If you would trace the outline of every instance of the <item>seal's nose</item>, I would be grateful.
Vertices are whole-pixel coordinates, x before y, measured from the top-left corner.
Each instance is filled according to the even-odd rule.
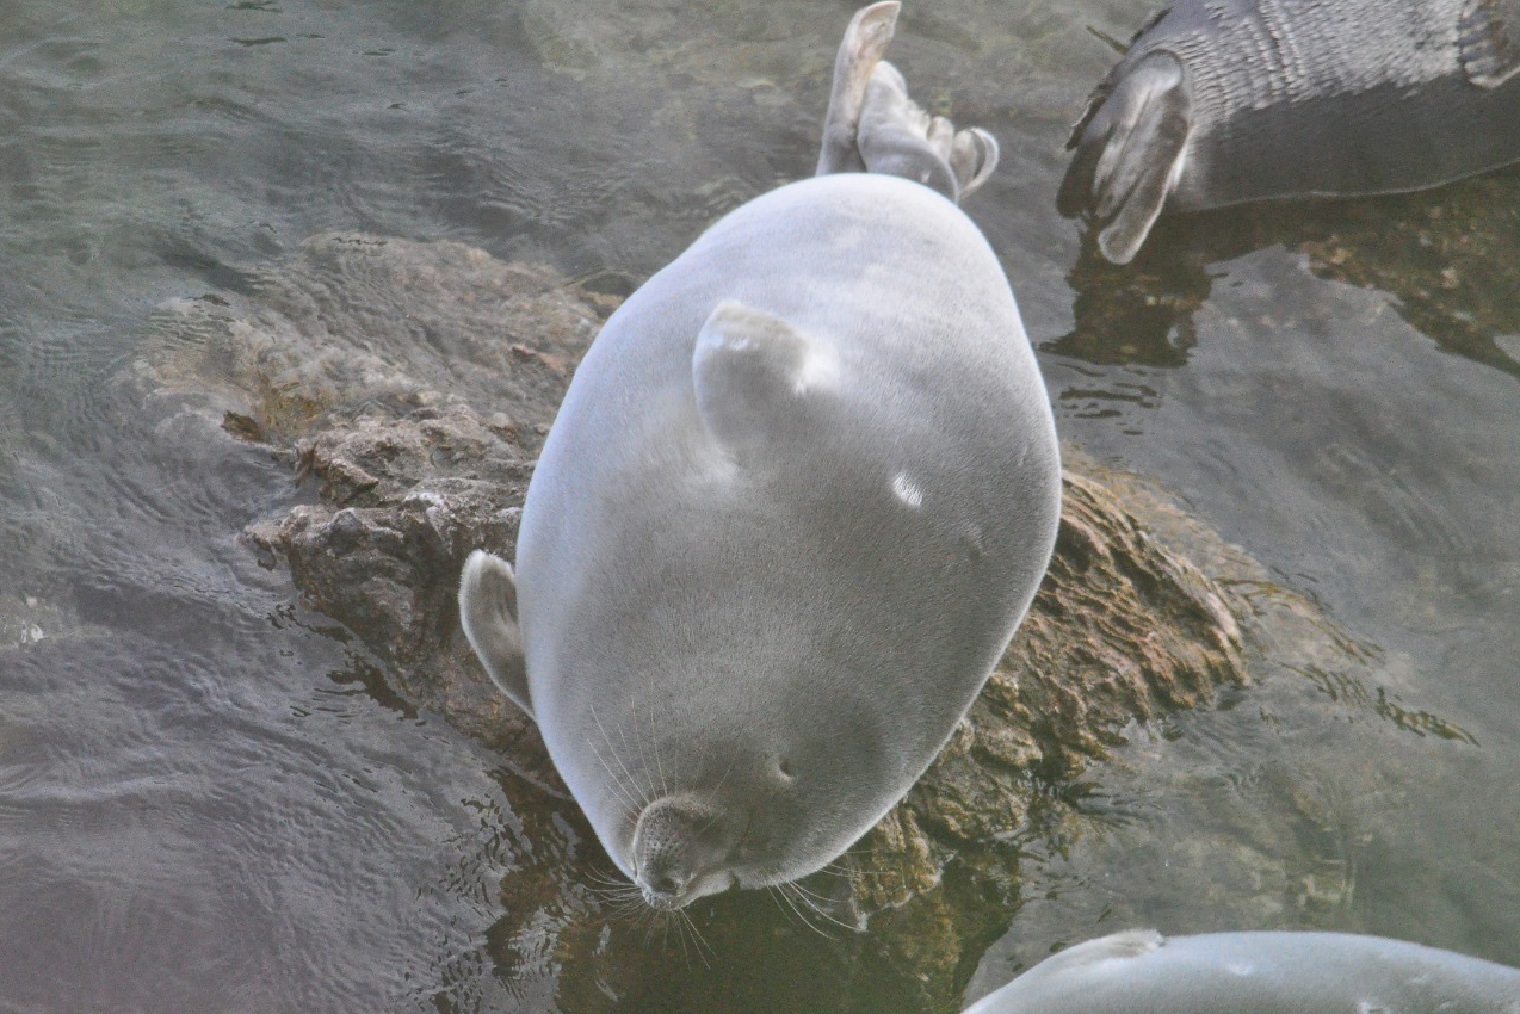
[[[631,869],[647,903],[656,908],[673,909],[682,907],[701,894],[711,893],[713,889],[708,883],[727,865],[732,842],[731,822],[710,804],[686,794],[661,797],[647,805],[637,819],[631,850]]]
[[[666,873],[652,874],[647,878],[647,887],[656,894],[667,895],[678,895],[684,885],[674,877]]]
[[[672,910],[684,907],[691,899],[686,896],[690,878],[679,878],[667,873],[659,873],[641,877],[640,886],[645,902],[655,909]]]

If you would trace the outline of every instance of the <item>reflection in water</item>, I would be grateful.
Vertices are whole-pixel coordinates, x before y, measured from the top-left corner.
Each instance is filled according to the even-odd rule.
[[[1090,242],[1066,279],[1076,292],[1073,329],[1061,337],[1041,343],[1040,350],[1105,366],[1124,363],[1163,367],[1183,366],[1197,340],[1192,314],[1209,295],[1210,278],[1198,262],[1189,257],[1156,258],[1143,257],[1138,263],[1122,267],[1114,265],[1092,252]]]
[[[1520,547],[1506,518],[1520,472],[1513,451],[1516,389],[1511,374],[1424,342],[1402,317],[1406,309],[1382,293],[1320,279],[1311,259],[1275,247],[1217,264],[1213,286],[1193,315],[1199,340],[1183,366],[1166,368],[1050,362],[1057,389],[1102,387],[1144,369],[1158,396],[1147,410],[1123,407],[1116,420],[1091,420],[1086,398],[1063,404],[1062,422],[1092,453],[1145,463],[1184,493],[1189,505],[1270,562],[1271,580],[1235,586],[1259,611],[1283,608],[1283,588],[1306,592],[1338,618],[1286,646],[1323,640],[1325,652],[1297,657],[1280,642],[1266,646],[1268,664],[1232,710],[1170,721],[1182,735],[1139,740],[1106,775],[1146,803],[1126,833],[1049,858],[1046,871],[1063,901],[1027,906],[1011,931],[1044,939],[1043,926],[1065,926],[1074,940],[1139,921],[1199,929],[1211,923],[1354,928],[1421,940],[1516,963],[1513,933],[1502,929],[1520,891],[1512,828],[1516,699],[1508,686]],[[1286,784],[1330,786],[1325,798],[1350,819],[1349,854],[1314,857],[1311,839],[1259,838],[1244,832],[1208,772],[1246,772],[1275,765]],[[990,952],[980,979],[992,985],[1012,973],[1000,960],[1027,961],[1027,948],[1011,939]],[[1246,797],[1252,822],[1285,824],[1293,810],[1269,794]],[[1178,826],[1198,829],[1215,860],[1200,863]],[[1183,241],[1178,229],[1204,227],[1202,217],[1168,223],[1167,247]],[[1334,887],[1342,858],[1354,873],[1354,891]],[[1489,294],[1500,313],[1516,313],[1512,297]],[[1178,899],[1190,890],[1206,894],[1201,907]],[[1368,216],[1388,201],[1358,203]],[[1256,887],[1219,891],[1233,881]],[[1327,909],[1315,899],[1344,899]]]
[[[1443,349],[1520,378],[1520,305],[1510,296],[1520,290],[1520,171],[1511,170],[1420,193],[1358,200],[1285,202],[1161,219],[1135,261],[1123,268],[1109,264],[1097,253],[1089,236],[1067,279],[1076,293],[1074,327],[1068,334],[1042,344],[1043,350],[1100,364],[1130,363],[1172,367],[1184,364],[1197,340],[1193,314],[1207,300],[1214,279],[1207,267],[1264,247],[1283,246],[1304,255],[1307,268],[1319,277],[1388,292],[1399,298],[1399,314]]]

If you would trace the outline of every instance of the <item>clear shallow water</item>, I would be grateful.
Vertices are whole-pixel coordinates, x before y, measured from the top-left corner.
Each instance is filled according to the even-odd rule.
[[[1515,611],[1520,546],[1509,517],[1520,469],[1514,450],[1520,392],[1509,374],[1443,351],[1400,318],[1389,295],[1319,280],[1305,270],[1305,258],[1276,247],[1215,265],[1211,299],[1194,315],[1197,341],[1184,368],[1109,367],[1051,361],[1047,380],[1088,450],[1163,477],[1197,512],[1269,565],[1284,583],[1314,596],[1358,640],[1343,662],[1369,662],[1370,685],[1350,686],[1331,672],[1284,674],[1245,694],[1233,710],[1177,718],[1174,739],[1156,737],[1099,778],[1108,789],[1130,799],[1141,823],[1288,824],[1293,794],[1317,796],[1325,811],[1311,841],[1291,825],[1243,835],[1271,843],[1277,854],[1326,880],[1327,865],[1346,864],[1330,897],[1308,898],[1290,881],[1284,893],[1288,925],[1313,924],[1407,937],[1516,963],[1520,881],[1514,781],[1520,770]],[[1211,903],[1182,902],[1200,871],[1184,845],[1162,846],[1142,841],[1146,903],[1134,905],[1132,888],[1106,886],[1049,918],[1071,925],[1125,919],[1096,901],[1105,898],[1131,917],[1222,930]],[[1052,878],[1089,877],[1107,861],[1125,865],[1128,830],[1119,829],[1096,849],[1104,861],[1051,864]],[[1014,965],[1032,956],[1008,940]],[[1441,736],[1426,717],[1452,723]],[[1240,865],[1221,856],[1217,870]]]
[[[492,880],[522,865],[510,778],[490,755],[428,716],[408,714],[363,691],[358,651],[293,609],[284,576],[259,570],[236,533],[306,496],[283,467],[196,415],[120,380],[164,299],[242,286],[243,272],[325,229],[466,240],[498,253],[642,279],[727,207],[811,167],[833,47],[851,4],[719,5],[697,17],[657,4],[488,3],[122,2],[9,4],[0,15],[0,539],[0,738],[0,1010],[550,1009],[555,956],[491,938],[505,916]],[[1520,964],[1520,685],[1515,679],[1520,532],[1510,521],[1520,482],[1520,384],[1507,370],[1450,352],[1403,320],[1391,295],[1323,280],[1297,251],[1292,209],[1267,249],[1209,256],[1202,294],[1162,323],[1169,353],[1139,365],[1124,325],[1081,319],[1086,351],[1075,352],[1077,231],[1052,211],[1067,123],[1111,58],[1086,27],[1126,37],[1146,3],[910,5],[894,54],[920,95],[1000,134],[1006,158],[996,180],[967,206],[1004,258],[1044,362],[1064,435],[1104,461],[1157,478],[1349,633],[1344,670],[1270,671],[1222,712],[1184,716],[1147,731],[1091,777],[1096,828],[1027,862],[1027,902],[971,983],[976,994],[1058,944],[1140,921],[1171,931],[1309,925],[1388,933]],[[754,983],[731,1007],[758,1010],[795,988]],[[1469,734],[1445,739],[1404,716],[1424,713]],[[1511,173],[1491,195],[1497,214],[1520,186]],[[1412,206],[1398,201],[1364,213],[1392,224]],[[1487,291],[1486,301],[1516,311],[1512,292]],[[1245,229],[1225,216],[1199,228]]]

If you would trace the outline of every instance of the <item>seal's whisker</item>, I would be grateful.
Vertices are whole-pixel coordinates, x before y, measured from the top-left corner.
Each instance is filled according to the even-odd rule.
[[[633,787],[631,776],[626,779],[620,777],[598,747],[592,742],[591,746],[598,760],[611,779],[614,786],[628,803],[632,804],[635,802],[632,791]],[[623,764],[598,714],[593,706],[590,710],[592,716],[598,727],[608,751],[626,774],[627,770]]]
[[[590,747],[608,775],[613,789],[636,813],[639,808],[637,802],[609,763],[593,742]]]
[[[630,899],[622,912],[623,917],[636,928],[644,930],[646,942],[652,934],[652,929],[656,921],[657,913],[646,905],[641,898]]]
[[[795,912],[802,923],[808,928],[824,938],[831,940],[836,939],[829,931],[814,921],[811,909],[793,891],[784,889],[783,894],[788,900],[789,907]]]
[[[694,834],[699,835],[711,828],[726,816],[723,812],[715,810],[712,816],[703,824],[696,828]]]
[[[601,881],[592,881],[587,884],[587,889],[600,899],[608,901],[619,901],[631,898],[635,900],[641,900],[642,896],[638,888],[634,885],[626,881],[614,881],[609,879]]]
[[[833,936],[825,930],[813,923],[798,905],[796,901],[788,890],[788,884],[774,885],[772,895],[780,899],[802,925],[827,939],[834,940]]]
[[[603,753],[595,744],[591,743],[589,745],[604,771],[608,774],[612,787],[625,802],[632,804],[632,800],[627,789]]]
[[[657,925],[662,925],[661,917],[663,913],[646,905],[641,905],[633,920],[635,927],[640,928],[644,931],[644,937],[646,946],[652,943],[654,932]]]
[[[638,892],[638,888],[624,879],[605,878],[598,880],[593,880],[588,884],[588,888],[607,894],[614,893],[622,895]]]
[[[588,870],[583,875],[589,889],[603,896],[614,895],[639,897],[641,892],[638,887],[618,872],[610,873],[604,871]]]
[[[655,779],[650,767],[649,758],[646,752],[646,742],[654,731],[652,726],[647,735],[637,728],[639,720],[639,711],[636,696],[630,691],[629,700],[629,715],[634,728],[634,742],[644,775],[644,783],[649,786],[649,799],[659,798],[655,795]]]
[[[605,904],[606,910],[614,917],[621,921],[630,922],[636,925],[647,918],[648,908],[643,902],[640,895],[609,898]]]
[[[843,921],[825,910],[821,901],[828,900],[811,894],[799,884],[792,882],[785,886],[794,899],[822,919],[845,930],[855,931],[857,927]]]
[[[717,955],[700,931],[690,913],[684,908],[675,913],[679,918],[678,925],[684,926],[692,935],[694,949],[706,969],[711,970],[712,966],[708,959],[707,954]]]
[[[662,931],[661,946],[663,950],[670,951],[670,938],[672,925],[676,926],[676,939],[682,953],[682,959],[687,968],[691,967],[690,956],[687,949],[686,938],[678,919],[673,917],[673,913],[667,910],[655,910],[651,909]]]
[[[780,888],[780,885],[772,885],[767,888],[767,893],[777,900],[778,909],[782,909],[784,917],[786,908],[791,908],[790,902]],[[796,913],[795,909],[792,909],[792,914],[800,919],[800,915]]]
[[[716,801],[718,794],[726,783],[727,779],[734,769],[736,762],[736,757],[731,754],[729,763],[724,772],[716,784],[710,791],[711,797]],[[721,813],[717,813],[707,826],[708,827],[721,816]],[[703,830],[707,830],[704,826]]]
[[[632,805],[634,814],[640,812],[648,799],[640,800],[637,781],[622,760],[594,706],[591,706],[590,712],[599,729],[608,749],[626,777],[627,801]],[[618,780],[616,773],[603,762],[615,784]]]
[[[854,885],[859,883],[861,872],[852,862],[847,862],[848,858],[831,862],[822,867],[817,871],[818,875],[840,878]]]
[[[640,783],[625,763],[623,767],[628,774],[630,782],[636,789],[635,794],[639,802],[635,812],[641,812],[651,802],[656,798],[653,791],[653,785],[649,783],[647,757],[644,761],[646,778],[645,783]],[[627,730],[620,726],[619,735],[624,749],[624,753],[628,753],[629,749]],[[642,737],[635,728],[635,738],[640,744],[639,749],[642,757]],[[631,711],[636,725],[637,717],[637,712],[636,708]]]
[[[591,873],[586,873],[585,878],[588,888],[595,892],[603,892],[627,885],[616,882],[611,878]]]
[[[820,904],[832,904],[834,899],[822,893],[805,886],[803,882],[795,881],[789,885],[799,896],[811,899]]]
[[[598,868],[592,868],[585,871],[585,878],[594,883],[622,886],[631,886],[626,878],[622,876],[620,871],[614,870],[610,871]]]

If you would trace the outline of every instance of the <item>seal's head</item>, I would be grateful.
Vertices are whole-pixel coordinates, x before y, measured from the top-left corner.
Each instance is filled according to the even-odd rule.
[[[764,706],[775,717],[762,719],[756,706],[750,723],[726,720],[712,698],[658,711],[658,724],[651,725],[646,693],[631,693],[629,710],[620,717],[596,718],[582,742],[595,748],[567,749],[556,723],[551,734],[562,771],[610,856],[654,909],[674,909],[731,888],[757,888],[791,882],[818,870],[836,858],[896,802],[921,763],[911,752],[918,744],[907,738],[896,751],[887,749],[880,731],[868,732],[869,718],[854,719],[823,680],[813,693],[757,679],[730,702]]]
[[[836,595],[876,611],[864,588],[849,590],[816,581],[814,556],[775,561],[767,581],[734,573],[715,590],[694,575],[720,566],[711,556],[692,561],[693,576],[642,588],[605,589],[557,615],[581,616],[580,633],[562,642],[534,638],[551,646],[532,667],[538,675],[531,693],[524,672],[515,569],[503,559],[477,549],[465,564],[458,602],[466,634],[498,686],[535,717],[558,768],[614,862],[653,908],[670,910],[735,886],[749,888],[789,882],[826,866],[892,806],[931,755],[967,699],[923,681],[934,700],[914,703],[912,692],[887,701],[870,689],[902,672],[892,655],[930,671],[930,660],[868,633],[879,629],[849,609],[829,608]],[[611,569],[647,570],[633,542],[607,546],[603,563]],[[739,558],[780,537],[769,525],[759,525],[746,544],[726,547]],[[754,491],[740,481],[732,494],[745,499]],[[818,656],[817,645],[831,642],[830,659]],[[937,638],[925,637],[928,652],[940,647]],[[697,538],[709,549],[722,538]]]

